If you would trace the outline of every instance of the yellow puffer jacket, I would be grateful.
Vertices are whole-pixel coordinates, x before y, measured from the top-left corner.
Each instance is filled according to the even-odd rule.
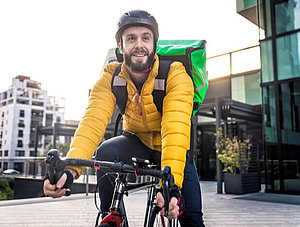
[[[140,92],[140,113],[136,114],[136,104],[132,99],[137,90],[131,79],[125,64],[123,64],[119,76],[123,78],[127,81],[127,88],[128,96],[126,108],[124,116],[124,129],[136,135],[148,147],[162,152],[161,161],[162,168],[165,166],[170,166],[175,179],[175,184],[181,188],[183,180],[183,175],[186,158],[186,152],[189,148],[190,142],[190,121],[193,105],[193,96],[194,92],[192,80],[186,72],[184,66],[178,62],[173,62],[170,67],[166,88],[166,95],[163,101],[163,115],[158,111],[153,101],[152,92],[155,85],[155,78],[158,73],[158,69],[159,63],[158,58],[155,54],[155,62],[151,71]],[[111,84],[112,76],[119,63],[114,63],[106,66],[102,75],[93,88],[91,94],[86,112],[77,129],[67,157],[70,158],[76,158],[91,159],[104,134],[115,107],[116,99],[111,90]],[[73,167],[80,175],[83,169]]]

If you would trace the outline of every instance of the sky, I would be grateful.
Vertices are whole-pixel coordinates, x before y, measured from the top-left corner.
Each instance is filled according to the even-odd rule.
[[[116,25],[120,16],[125,12],[134,9],[142,9],[147,11],[155,17],[159,25],[160,39],[198,39],[207,41],[207,57],[225,53],[258,44],[259,36],[257,27],[236,12],[236,0],[187,0],[183,1],[165,0],[117,0],[111,1],[89,0],[0,0],[0,92],[6,91],[12,82],[12,78],[18,75],[30,76],[32,80],[41,82],[43,90],[47,90],[48,95],[65,99],[65,120],[80,120],[84,113],[88,100],[88,92],[100,76],[108,50],[117,46],[115,39]]]

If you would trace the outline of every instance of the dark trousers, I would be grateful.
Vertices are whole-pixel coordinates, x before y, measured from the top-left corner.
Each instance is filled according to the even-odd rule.
[[[147,159],[151,162],[160,165],[161,153],[151,149],[146,146],[135,136],[125,132],[123,135],[112,138],[104,142],[97,148],[96,159],[103,161],[122,161],[127,164],[132,164],[132,157]],[[188,153],[184,174],[184,179],[181,192],[185,200],[185,209],[179,220],[182,227],[197,227],[204,226],[202,216],[202,206],[200,185],[195,165],[189,162]],[[103,177],[99,184],[99,192],[101,203],[101,208],[102,212],[109,212],[110,207],[113,194],[113,185],[108,177]],[[101,171],[97,171],[97,177],[98,179],[104,175],[105,173]]]

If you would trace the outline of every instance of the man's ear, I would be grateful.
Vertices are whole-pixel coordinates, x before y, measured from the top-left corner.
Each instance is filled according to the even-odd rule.
[[[123,54],[122,46],[122,42],[119,42],[118,46],[121,54]]]

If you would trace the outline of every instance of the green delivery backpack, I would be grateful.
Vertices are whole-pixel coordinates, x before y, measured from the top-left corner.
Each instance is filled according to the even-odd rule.
[[[208,82],[206,70],[206,50],[205,46],[206,42],[205,40],[159,40],[157,46],[156,53],[160,56],[160,60],[165,60],[178,61],[182,62],[185,67],[187,72],[191,77],[193,81],[194,85],[194,100],[193,116],[194,116],[202,104],[208,88]]]
[[[166,85],[169,68],[173,61],[179,61],[183,63],[187,72],[192,78],[194,85],[194,99],[193,116],[195,115],[203,102],[205,96],[208,88],[208,82],[206,70],[206,40],[158,40],[156,51],[159,57],[159,68],[156,80],[164,80],[164,89],[158,88],[159,89],[154,88],[153,95],[154,102],[158,110],[162,113],[162,109],[163,99],[166,93],[165,89]],[[117,105],[121,113],[124,114],[127,101],[127,85],[124,79],[124,83],[120,83],[120,79],[117,78],[121,70],[121,64],[115,71],[111,83],[112,91],[116,97]],[[118,48],[116,48],[116,55],[119,62],[123,62],[123,58]]]

